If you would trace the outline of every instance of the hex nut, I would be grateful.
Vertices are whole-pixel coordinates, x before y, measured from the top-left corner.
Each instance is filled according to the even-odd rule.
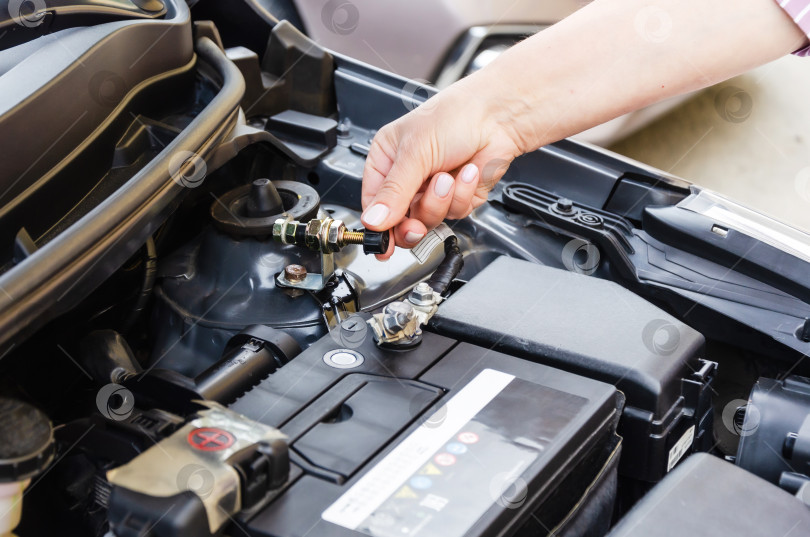
[[[339,220],[330,221],[327,229],[325,250],[328,249],[328,253],[336,252],[339,251],[342,245],[340,242],[340,235],[341,227],[343,227],[343,222]]]
[[[307,276],[307,271],[305,267],[301,265],[296,264],[292,264],[286,266],[284,270],[284,278],[289,282],[293,283],[297,283],[301,282],[305,280]]]
[[[424,306],[435,304],[435,298],[433,289],[426,282],[422,282],[413,289],[408,299],[411,302],[417,305]]]

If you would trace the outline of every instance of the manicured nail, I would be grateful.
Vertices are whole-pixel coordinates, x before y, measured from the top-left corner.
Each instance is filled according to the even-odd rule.
[[[462,171],[460,177],[463,182],[469,184],[476,180],[478,174],[478,170],[476,165],[472,164],[468,164]]]
[[[434,187],[434,192],[438,197],[442,198],[448,195],[454,183],[453,177],[445,173],[439,174],[439,176]]]
[[[365,211],[362,216],[362,220],[366,226],[378,226],[382,224],[387,217],[390,211],[387,206],[380,204],[374,204]]]
[[[424,234],[416,232],[407,232],[405,235],[405,241],[409,244],[414,244],[419,242],[424,236]]]

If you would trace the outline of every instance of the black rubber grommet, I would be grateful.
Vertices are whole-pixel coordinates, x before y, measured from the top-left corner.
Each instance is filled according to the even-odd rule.
[[[276,180],[273,184],[281,197],[285,208],[284,213],[263,217],[252,217],[248,216],[247,206],[250,199],[252,184],[245,185],[229,191],[212,204],[210,211],[211,216],[219,229],[230,234],[240,236],[271,236],[274,222],[285,215],[289,215],[295,220],[306,222],[316,217],[320,206],[320,198],[316,190],[308,185],[294,181]]]

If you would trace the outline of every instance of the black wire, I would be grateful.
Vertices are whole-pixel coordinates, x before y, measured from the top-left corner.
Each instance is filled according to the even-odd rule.
[[[458,275],[463,267],[463,256],[458,245],[458,240],[456,236],[450,236],[444,242],[445,257],[439,265],[427,283],[437,292],[443,296],[448,292],[450,284]]]
[[[155,242],[150,235],[145,244],[144,273],[143,282],[140,293],[132,310],[123,325],[122,330],[123,334],[129,332],[136,322],[145,308],[154,288],[157,276],[157,256]]]

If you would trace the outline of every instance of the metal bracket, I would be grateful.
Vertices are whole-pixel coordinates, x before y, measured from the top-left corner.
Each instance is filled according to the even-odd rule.
[[[310,291],[319,291],[323,289],[334,274],[335,266],[333,254],[329,253],[322,253],[320,257],[320,264],[321,266],[320,273],[308,273],[304,279],[297,282],[293,282],[286,279],[282,270],[276,277],[276,284],[280,287]]]

